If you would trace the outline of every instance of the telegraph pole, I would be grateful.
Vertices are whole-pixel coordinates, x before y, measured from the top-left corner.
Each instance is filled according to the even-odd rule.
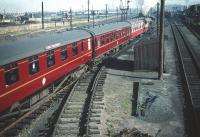
[[[89,20],[90,16],[89,13],[90,15],[89,11],[90,13],[89,9],[90,1],[88,0],[88,22],[89,24]]]
[[[121,22],[123,19],[123,13],[121,9]]]
[[[71,30],[73,26],[72,25],[72,9],[70,7],[70,13],[69,11],[70,15],[69,14],[70,17],[69,19],[70,23],[70,30]]]
[[[108,9],[107,10],[108,5],[106,3],[106,21],[107,23],[107,19]]]
[[[158,22],[159,16],[159,3],[157,3],[157,38],[159,34],[159,20]]]
[[[93,19],[93,29],[94,27],[94,17],[95,13],[93,9],[92,11]]]
[[[118,21],[118,7],[116,7],[117,15],[117,23]]]
[[[164,10],[165,0],[161,0],[161,4],[160,19],[160,31],[159,46],[159,53],[160,51],[159,56],[159,72],[158,76],[160,80],[163,80],[163,66],[164,62],[163,58],[164,60],[163,54],[164,40]]]
[[[43,1],[42,3],[42,29],[44,29],[44,16],[43,5]]]
[[[127,1],[127,5],[125,6],[123,6],[123,4],[122,0],[120,0],[120,4],[121,16],[121,21],[124,20],[128,19],[127,18],[127,12],[128,14],[130,0]]]
[[[92,11],[93,23],[93,29],[94,27],[94,17],[95,13],[93,9],[93,5],[92,7]]]

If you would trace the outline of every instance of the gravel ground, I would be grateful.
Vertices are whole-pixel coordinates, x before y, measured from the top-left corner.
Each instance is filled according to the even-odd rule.
[[[123,67],[121,70],[112,68],[108,70],[107,78],[104,86],[105,100],[105,109],[102,116],[105,120],[102,124],[104,128],[102,128],[104,132],[102,136],[114,136],[125,128],[131,129],[136,128],[142,132],[147,133],[152,136],[161,137],[181,137],[185,136],[184,128],[183,107],[183,98],[182,94],[178,89],[178,79],[176,73],[176,58],[174,55],[174,43],[170,28],[166,26],[166,30],[165,35],[168,35],[168,38],[165,42],[165,60],[166,72],[164,75],[164,80],[157,80],[157,72],[138,72],[123,70]],[[138,106],[138,117],[131,116],[132,106],[133,82],[137,82],[136,81],[140,82],[139,101]],[[129,48],[129,51],[117,58],[120,60],[133,60],[132,56],[126,54],[130,53],[134,50]],[[142,104],[144,104],[148,97],[152,99],[145,109],[143,109]]]
[[[49,127],[48,125],[52,115],[58,107],[61,102],[61,99],[57,99],[59,100],[54,101],[51,106],[34,120],[31,123],[31,125],[27,126],[27,128],[22,131],[18,136],[19,137],[36,137],[43,136],[42,131],[48,129]]]

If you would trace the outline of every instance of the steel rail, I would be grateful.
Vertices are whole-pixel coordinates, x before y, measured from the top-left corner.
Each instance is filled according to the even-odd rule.
[[[194,118],[195,128],[194,130],[199,134],[200,134],[198,129],[200,129],[199,116],[200,102],[200,66],[197,58],[194,52],[191,48],[191,45],[187,39],[181,31],[177,24],[173,23],[170,21],[171,28],[173,33],[179,60],[182,72],[181,75],[185,84],[184,87],[185,85],[186,104],[187,102],[191,110],[192,114],[191,114]]]

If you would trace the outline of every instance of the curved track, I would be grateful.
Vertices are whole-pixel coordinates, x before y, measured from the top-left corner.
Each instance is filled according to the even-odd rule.
[[[104,81],[106,77],[106,71],[102,68],[95,68],[95,69],[89,72],[78,81],[72,90],[65,104],[63,105],[62,110],[60,114],[56,123],[56,126],[54,131],[53,136],[80,136],[95,134],[100,134],[100,132],[97,126],[99,122],[100,124],[100,118],[99,120],[101,109],[103,109],[103,94],[102,90]],[[93,126],[90,124],[93,123]]]
[[[88,112],[88,116],[86,124],[86,136],[93,136],[100,135],[100,129],[99,125],[101,122],[100,120],[101,114],[100,114],[102,109],[104,108],[104,104],[103,99],[104,95],[103,88],[103,84],[105,83],[106,75],[107,72],[105,68],[101,68],[100,72],[97,75],[94,82],[92,89],[92,95],[91,100],[89,106]]]
[[[179,28],[179,25],[183,25],[181,24],[176,24],[171,22],[171,26],[174,37],[176,44],[177,51],[179,59],[181,70],[182,71],[181,76],[183,78],[185,91],[185,97],[187,108],[188,118],[190,118],[189,123],[190,128],[190,132],[191,136],[195,136],[200,135],[199,128],[200,130],[200,67],[199,62],[194,52],[191,47],[191,45],[186,38]]]

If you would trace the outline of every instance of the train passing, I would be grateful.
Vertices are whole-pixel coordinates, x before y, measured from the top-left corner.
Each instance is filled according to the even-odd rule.
[[[64,75],[68,74],[81,66],[81,65],[89,63],[92,60],[101,56],[118,47],[123,44],[128,43],[129,40],[134,38],[148,31],[149,26],[149,22],[144,19],[146,18],[140,18],[122,22],[118,22],[100,25],[94,27],[86,28],[79,28],[69,31],[61,31],[59,32],[51,31],[47,33],[41,33],[34,36],[27,36],[4,41],[0,41],[0,112],[7,111],[15,104],[19,104],[29,97],[35,94],[44,89],[60,78]],[[41,97],[44,95],[40,95]]]

